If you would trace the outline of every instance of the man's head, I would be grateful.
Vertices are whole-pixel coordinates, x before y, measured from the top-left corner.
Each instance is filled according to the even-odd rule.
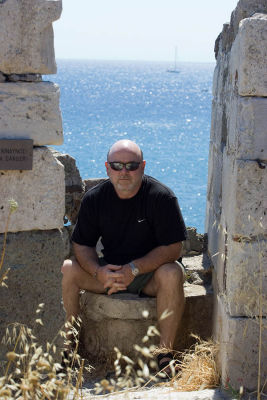
[[[143,159],[143,154],[139,146],[135,143],[129,140],[120,140],[113,144],[109,150],[107,156],[107,162],[105,162],[107,173],[110,179],[118,196],[125,199],[133,197],[138,191],[141,185],[145,166],[145,162]]]

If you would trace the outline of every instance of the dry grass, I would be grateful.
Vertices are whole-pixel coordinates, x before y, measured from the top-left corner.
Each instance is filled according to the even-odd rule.
[[[189,350],[181,354],[179,357],[181,361],[179,362],[180,370],[176,376],[171,380],[170,384],[178,391],[194,391],[214,388],[220,386],[220,374],[216,364],[216,359],[218,352],[218,345],[211,340],[206,341],[202,340],[198,337],[193,335],[197,339],[197,343],[192,346]]]
[[[24,325],[15,323],[8,327],[5,336],[2,341],[9,350],[6,355],[7,361],[4,366],[3,375],[0,379],[0,399],[8,400],[17,398],[22,400],[45,399],[59,399],[64,400],[68,398],[71,392],[73,400],[80,398],[83,380],[83,374],[85,370],[84,360],[82,360],[77,353],[77,346],[73,349],[71,358],[68,366],[64,371],[61,365],[57,361],[58,357],[57,354],[58,350],[53,342],[47,343],[45,348],[39,345],[32,329],[29,328]],[[61,330],[59,335],[66,337],[65,331]],[[35,322],[42,323],[39,317]],[[39,307],[37,314],[41,311]]]

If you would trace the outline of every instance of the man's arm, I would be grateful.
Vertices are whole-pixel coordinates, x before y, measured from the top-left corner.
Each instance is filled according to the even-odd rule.
[[[139,269],[141,275],[142,274],[153,271],[162,265],[168,263],[172,263],[180,257],[182,248],[182,242],[177,242],[172,244],[164,246],[159,246],[155,248],[149,252],[144,256],[140,258],[132,260]],[[123,279],[119,281],[123,283],[127,286],[133,281],[134,277],[132,273],[131,268],[129,264],[126,264],[122,266]],[[111,292],[116,292],[115,288]]]
[[[112,287],[114,286],[115,290],[125,290],[126,286],[122,283],[117,283],[122,281],[123,275],[121,272],[121,266],[109,264],[103,267],[99,267],[98,257],[95,248],[77,244],[78,243],[73,242],[73,247],[75,256],[81,268],[86,272],[91,275],[96,279],[103,284],[104,288]]]
[[[140,258],[133,260],[134,264],[139,268],[140,274],[142,274],[156,270],[160,266],[164,264],[173,262],[179,258],[181,254],[182,246],[182,242],[177,242],[172,244],[164,246],[159,246],[155,248],[148,253],[144,256]]]
[[[90,275],[94,276],[99,266],[97,252],[96,254],[96,250],[94,247],[90,247],[72,242],[73,246],[74,253],[77,260],[82,269],[89,273]]]

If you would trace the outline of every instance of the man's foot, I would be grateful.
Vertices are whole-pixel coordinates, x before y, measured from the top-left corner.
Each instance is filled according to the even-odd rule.
[[[157,359],[158,365],[159,370],[163,379],[170,379],[172,378],[177,374],[178,370],[178,365],[177,361],[173,358],[173,354],[170,352],[166,353],[161,353],[157,355]]]
[[[81,369],[80,368],[81,360],[80,355],[72,350],[65,349],[62,353],[62,357],[60,365],[62,367],[57,370],[57,374],[63,374],[67,375],[69,369],[69,371],[73,371]]]

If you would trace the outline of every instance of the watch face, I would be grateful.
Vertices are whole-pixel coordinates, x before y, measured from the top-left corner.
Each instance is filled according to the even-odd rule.
[[[135,266],[133,262],[129,263],[132,270],[132,274],[135,276],[137,276],[139,273],[139,269]]]

